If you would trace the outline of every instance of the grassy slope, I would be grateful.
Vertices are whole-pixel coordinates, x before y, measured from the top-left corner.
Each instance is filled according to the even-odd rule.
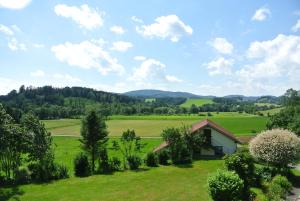
[[[110,133],[110,136],[120,136],[124,130],[129,129],[134,129],[139,136],[146,137],[157,137],[161,135],[162,130],[168,127],[179,127],[183,125],[191,125],[208,117],[203,116],[157,116],[154,115],[150,116],[118,116],[112,117],[112,119],[107,121],[108,129]],[[233,113],[235,114],[224,114],[220,113],[219,115],[213,114],[215,115],[209,118],[214,121],[238,136],[241,135],[252,135],[252,129],[258,132],[264,129],[267,118],[257,116],[241,114]],[[68,119],[64,119],[62,120],[48,120],[44,122],[49,130],[55,135],[67,135],[80,136],[80,120]]]
[[[201,106],[205,104],[211,104],[214,102],[210,99],[203,99],[189,98],[191,99],[187,99],[186,102],[185,102],[179,106],[188,108],[191,107],[192,104],[195,104],[197,106]]]
[[[138,201],[142,200],[147,201],[152,201],[156,200],[165,201],[205,200],[210,200],[207,190],[206,182],[208,174],[214,172],[219,168],[223,168],[223,161],[217,160],[206,161],[202,160],[193,163],[192,167],[188,167],[184,166],[180,167],[170,166],[163,166],[156,168],[147,169],[136,172],[132,171],[118,172],[112,175],[98,175],[85,178],[72,178],[64,180],[56,181],[50,184],[40,185],[33,184],[22,186],[15,190],[23,195],[19,197],[21,201],[50,201],[54,200],[59,201],[94,201],[98,200],[113,201]]]
[[[259,111],[265,115],[268,115],[269,112],[269,115],[273,115],[280,112],[282,108],[283,107],[279,108],[276,108],[268,110],[261,111]]]

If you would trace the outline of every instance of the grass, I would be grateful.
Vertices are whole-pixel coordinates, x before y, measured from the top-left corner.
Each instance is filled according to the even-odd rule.
[[[280,108],[276,108],[268,110],[261,111],[259,111],[265,115],[269,115],[267,114],[272,115],[273,115],[280,112],[282,110],[280,109],[284,109],[281,107]]]
[[[255,105],[260,106],[272,106],[279,107],[280,105],[273,103],[255,103]]]
[[[177,115],[171,116],[165,116],[152,115],[148,116],[113,116],[107,123],[110,136],[115,137],[121,136],[122,132],[127,129],[134,129],[139,136],[144,137],[159,137],[163,129],[170,127],[179,127],[183,125],[191,125],[208,117],[206,116],[189,115],[183,116]],[[265,124],[267,120],[267,117],[262,117],[258,116],[234,113],[228,114],[221,113],[217,114],[213,114],[213,116],[209,118],[219,124],[225,128],[238,136],[254,135],[255,133],[265,129]],[[80,134],[81,121],[77,119],[64,119],[60,120],[48,120],[44,121],[47,129],[54,135],[58,135],[79,136]]]
[[[212,99],[204,99],[190,98],[188,99],[184,102],[184,103],[179,106],[183,107],[188,108],[192,106],[193,104],[197,106],[201,106],[205,104],[211,104],[213,103]]]
[[[7,200],[36,201],[50,201],[54,200],[59,201],[82,201],[80,200],[91,201],[101,200],[110,201],[136,201],[143,200],[148,201],[161,200],[165,201],[210,200],[207,190],[207,178],[209,174],[214,172],[218,169],[223,167],[223,161],[219,160],[196,161],[190,166],[163,166],[156,168],[144,169],[140,171],[133,171],[117,172],[111,175],[98,175],[85,178],[73,178],[53,182],[49,184],[37,184],[23,185],[14,190],[14,194],[12,188],[1,190],[6,192],[9,196]]]

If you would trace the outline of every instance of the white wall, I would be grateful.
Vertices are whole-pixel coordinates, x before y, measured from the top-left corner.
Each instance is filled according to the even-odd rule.
[[[213,146],[222,146],[223,148],[223,152],[226,154],[231,154],[235,152],[237,148],[237,144],[231,139],[226,136],[225,136],[212,128],[210,128],[212,132],[211,133],[211,141]]]

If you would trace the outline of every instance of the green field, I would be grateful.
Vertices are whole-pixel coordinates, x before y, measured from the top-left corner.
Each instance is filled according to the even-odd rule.
[[[212,99],[204,99],[190,98],[188,99],[184,102],[184,103],[179,106],[183,107],[188,108],[192,106],[193,104],[197,106],[201,106],[205,104],[211,104],[213,103]]]
[[[280,108],[276,108],[268,110],[261,111],[259,111],[265,115],[269,115],[267,114],[272,115],[273,115],[280,112],[282,108],[281,106]]]
[[[194,115],[188,116],[160,116],[153,115],[149,116],[113,116],[107,123],[110,136],[115,137],[121,136],[122,132],[127,129],[134,129],[136,132],[136,134],[142,137],[159,137],[163,129],[170,127],[179,127],[183,125],[190,125],[209,117],[203,116],[198,116]],[[228,114],[224,113],[214,114],[213,112],[213,116],[208,118],[219,124],[225,128],[238,136],[253,135],[254,131],[258,132],[265,129],[265,124],[267,120],[267,117],[263,117],[252,115],[233,113]],[[48,130],[54,135],[59,135],[80,136],[80,131],[81,121],[77,119],[64,119],[60,120],[45,120],[44,122]]]

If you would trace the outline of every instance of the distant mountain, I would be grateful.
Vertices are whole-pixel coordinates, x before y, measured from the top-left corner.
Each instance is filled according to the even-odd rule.
[[[175,98],[179,97],[190,98],[212,98],[215,96],[202,96],[191,93],[185,92],[177,92],[158,90],[147,89],[143,90],[139,90],[131,91],[123,93],[123,95],[125,95],[133,97],[140,97],[159,98],[168,97]]]

